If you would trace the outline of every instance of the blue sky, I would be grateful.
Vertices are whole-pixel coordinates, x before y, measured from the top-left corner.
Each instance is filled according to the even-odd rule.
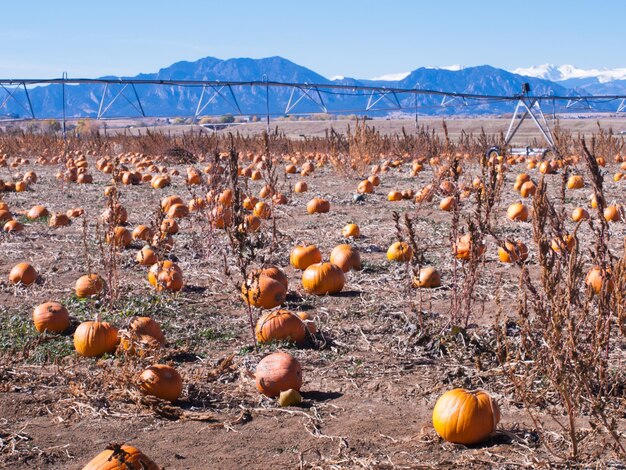
[[[126,1],[90,2],[60,1],[3,2],[0,10],[3,20],[0,26],[0,78],[38,78],[59,77],[64,70],[71,77],[95,77],[105,75],[134,75],[141,72],[152,72],[180,60],[194,60],[207,56],[222,58],[282,56],[328,77],[339,75],[366,78],[412,70],[420,66],[475,65],[487,64],[509,69],[545,63],[572,64],[582,68],[626,67],[626,1],[542,1],[528,0],[472,1],[336,1],[317,0],[313,2],[283,1],[195,1]]]

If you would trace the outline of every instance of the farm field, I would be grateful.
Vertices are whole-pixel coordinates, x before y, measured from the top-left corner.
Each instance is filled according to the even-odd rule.
[[[171,469],[252,468],[350,469],[355,468],[623,468],[626,457],[626,225],[624,221],[626,150],[623,138],[608,135],[605,128],[587,128],[584,142],[574,128],[559,132],[559,156],[544,162],[524,157],[484,155],[498,135],[464,136],[450,123],[450,142],[441,133],[374,132],[358,122],[349,136],[327,138],[317,129],[300,140],[301,128],[280,134],[239,133],[84,136],[66,141],[46,135],[0,135],[0,215],[24,225],[21,231],[0,231],[0,467],[81,469],[112,442],[138,447],[160,467]],[[469,445],[445,441],[433,427],[433,408],[442,394],[456,388],[487,391],[493,420],[486,436]],[[337,279],[325,279],[337,293],[317,296],[289,260],[296,245],[315,245],[326,263],[335,246],[349,244],[352,266],[342,287]],[[261,359],[277,351],[288,352],[302,368],[301,405],[284,407],[256,390],[255,371]],[[308,322],[290,315],[291,328],[304,336],[298,343],[274,339],[254,345],[250,324],[278,306],[291,312],[308,315]],[[115,344],[97,358],[76,352],[74,335],[80,323],[98,318],[118,328]],[[142,371],[155,364],[168,364],[181,374],[183,390],[174,402],[153,397],[139,384]],[[60,333],[39,333],[32,322],[33,309],[47,301],[60,302],[70,314],[70,325]],[[259,269],[278,266],[288,278],[288,289],[269,281],[273,290],[267,303]],[[141,336],[132,326],[134,317],[149,317],[160,325],[165,343]],[[101,276],[105,289],[78,298],[75,281],[92,272]],[[28,261],[39,275],[30,286],[9,280],[14,265]],[[157,271],[153,286],[146,277],[153,263],[139,264],[136,256],[150,241]],[[396,242],[405,242],[413,256],[391,260],[387,249]],[[329,201],[328,212],[307,213],[313,197]],[[271,304],[270,308],[249,307],[242,297],[242,281],[249,279],[248,303]],[[343,237],[342,230],[348,224],[358,224],[359,237]],[[52,216],[80,208],[67,225]],[[589,220],[571,220],[575,208],[585,208]],[[163,199],[179,195],[182,207],[168,208]],[[415,284],[425,266],[439,274]],[[252,196],[267,205],[263,208],[244,200]],[[170,227],[175,219],[179,232],[167,237]],[[164,261],[175,263],[181,271],[167,270]],[[38,204],[49,213],[29,213]],[[142,224],[148,240],[135,229]],[[295,192],[302,181],[308,190]]]

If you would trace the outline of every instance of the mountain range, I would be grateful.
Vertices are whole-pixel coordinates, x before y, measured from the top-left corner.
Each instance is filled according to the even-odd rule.
[[[270,81],[309,84],[337,84],[351,87],[360,85],[393,88],[412,88],[486,95],[512,95],[520,93],[523,83],[529,83],[533,94],[571,96],[586,94],[626,94],[626,69],[585,71],[572,66],[543,65],[509,71],[487,65],[464,68],[457,66],[439,68],[421,67],[408,73],[390,74],[370,79],[360,79],[340,76],[329,79],[307,68],[280,57],[256,59],[245,58],[221,59],[206,57],[193,62],[183,61],[175,63],[154,73],[143,73],[131,78],[154,80],[178,80],[261,81],[265,77]],[[372,95],[366,92],[355,93],[348,88],[343,92],[321,93],[325,106],[333,112],[364,114],[367,103],[380,99],[366,114],[373,116],[385,116],[400,103],[403,112],[412,113],[417,109],[420,114],[437,115],[463,114],[467,115],[511,113],[515,105],[510,102],[490,102],[457,99],[449,101],[443,107],[441,97],[430,95],[397,95]],[[202,86],[136,85],[136,91],[147,116],[194,116],[202,91]],[[71,117],[96,117],[104,89],[102,83],[65,86],[66,116]],[[34,86],[28,93],[36,118],[61,118],[63,91],[61,85]],[[242,87],[233,86],[232,90],[243,115],[263,115],[266,111],[266,87]],[[106,111],[105,117],[139,116],[132,88],[127,88]],[[201,115],[237,114],[238,110],[227,89],[222,89],[212,102],[207,105]],[[284,115],[293,89],[282,87],[269,87],[269,108],[272,115]],[[0,111],[0,115],[28,117],[23,106],[27,101],[24,92],[18,90]],[[290,113],[306,113],[321,112],[316,93],[310,93],[295,105]],[[105,108],[123,86],[117,84],[108,86]],[[594,106],[595,110],[615,111],[619,103],[613,102]],[[203,103],[207,102],[215,90],[207,89]],[[303,93],[297,90],[292,103]],[[0,89],[0,104],[5,99]]]

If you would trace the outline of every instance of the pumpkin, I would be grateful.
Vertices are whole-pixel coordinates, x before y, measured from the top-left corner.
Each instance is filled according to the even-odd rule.
[[[122,225],[126,223],[128,216],[126,209],[117,202],[113,207],[108,208],[102,213],[101,217],[104,222],[108,224],[113,224]]]
[[[329,212],[330,208],[330,204],[327,200],[319,198],[314,198],[307,203],[307,210],[308,214],[321,213],[325,213]]]
[[[122,446],[113,445],[112,447],[102,452],[92,459],[82,470],[161,470],[158,466],[138,449],[128,445],[120,445]]]
[[[474,241],[470,232],[468,232],[457,239],[457,240],[453,245],[453,251],[454,255],[457,259],[464,260],[470,260],[475,253],[479,257],[483,255],[485,251],[485,246],[486,245],[482,244],[477,247],[474,247]]]
[[[158,323],[150,317],[133,317],[128,328],[139,336],[148,336],[154,339],[159,345],[163,346],[165,343],[165,337]]]
[[[449,196],[447,197],[442,199],[440,202],[439,206],[441,210],[446,211],[451,211],[455,208],[456,204],[456,201],[454,196]]]
[[[528,221],[529,212],[528,208],[522,203],[518,202],[518,203],[511,204],[507,210],[507,218],[512,221]]]
[[[44,206],[40,205],[36,205],[31,208],[26,215],[28,219],[33,220],[35,220],[39,218],[46,217],[49,215],[49,211]]]
[[[148,281],[152,286],[157,287],[157,283],[160,272],[164,271],[173,270],[178,271],[182,276],[182,271],[178,265],[173,262],[169,260],[164,261],[158,264],[158,262],[152,265],[148,273]]]
[[[57,302],[45,302],[34,309],[32,317],[35,328],[38,332],[42,332],[46,331],[54,333],[61,333],[70,327],[70,322],[69,314],[66,308],[61,304]]]
[[[513,263],[519,261],[525,261],[528,256],[528,248],[523,242],[519,241],[511,242],[513,241],[505,240],[505,247],[498,247],[498,256],[501,262],[506,263]]]
[[[82,276],[76,281],[75,288],[75,293],[78,298],[84,298],[99,295],[102,291],[104,289],[105,283],[102,277],[95,273]]]
[[[291,164],[290,164],[285,167],[285,173],[288,174],[293,174],[297,173],[297,169],[295,165]]]
[[[255,328],[256,338],[258,342],[263,343],[274,341],[291,341],[297,344],[301,344],[305,341],[306,335],[306,326],[299,316],[286,310],[279,309],[274,311],[268,312],[259,318]]]
[[[255,371],[256,385],[257,390],[266,396],[271,397],[276,397],[282,392],[292,389],[299,391],[302,385],[302,372],[300,363],[294,357],[287,353],[278,351],[268,355],[261,360],[257,366]]]
[[[260,275],[268,277],[273,279],[281,283],[285,288],[285,290],[288,290],[288,279],[286,275],[282,269],[278,267],[274,266],[268,266],[260,271]]]
[[[253,210],[253,214],[258,217],[262,219],[269,219],[271,216],[271,210],[270,206],[266,203],[261,201],[261,202],[256,203]]]
[[[179,227],[178,222],[174,219],[166,218],[162,221],[160,229],[162,233],[166,233],[172,235],[174,235],[179,232]]]
[[[594,266],[588,273],[585,280],[585,284],[591,288],[596,294],[600,293],[603,287],[605,279],[608,280],[607,289],[609,291],[613,289],[613,284],[609,276],[609,273],[605,272],[598,266]]]
[[[311,265],[322,261],[322,255],[318,248],[314,245],[310,245],[306,246],[298,246],[293,249],[290,254],[290,263],[295,269],[304,270]]]
[[[309,266],[304,270],[302,277],[302,285],[305,291],[310,294],[320,295],[333,294],[340,292],[343,288],[345,283],[345,276],[343,270],[339,267],[329,262],[323,263],[316,263]]]
[[[133,231],[131,235],[133,240],[138,240],[149,241],[154,235],[152,229],[144,225],[138,225]]]
[[[31,264],[26,262],[22,262],[14,266],[11,270],[9,274],[9,281],[13,284],[20,284],[26,286],[28,286],[34,283],[38,277],[38,274],[36,270]]]
[[[188,217],[189,213],[189,209],[187,205],[183,203],[178,203],[172,205],[167,212],[167,217],[172,219]]]
[[[180,396],[182,392],[183,386],[182,378],[176,369],[170,366],[161,364],[155,364],[144,370],[139,377],[138,382],[140,388],[143,393],[171,402],[175,402]]]
[[[158,258],[153,248],[149,245],[145,245],[141,250],[139,250],[136,256],[136,263],[146,266],[151,266],[158,262]]]
[[[580,189],[584,187],[584,181],[582,176],[580,175],[573,175],[568,178],[566,185],[567,189]]]
[[[115,327],[106,322],[96,321],[87,321],[80,324],[77,328],[74,334],[74,345],[76,350],[81,356],[92,357],[99,357],[106,353],[114,352],[117,346],[118,340],[118,332]]]
[[[66,214],[62,213],[57,213],[59,214],[53,214],[50,218],[48,222],[49,227],[59,227],[68,226],[72,223],[70,219]]]
[[[495,431],[500,418],[500,411],[495,401],[485,391],[470,391],[463,389],[453,389],[443,394],[437,401],[433,411],[433,425],[438,435],[447,441],[460,444],[469,445],[476,444],[483,441]]]
[[[108,243],[112,245],[117,248],[126,248],[131,244],[132,240],[132,235],[129,230],[122,226],[118,226],[114,228],[112,233],[107,233],[106,238]]]
[[[622,210],[621,206],[617,205],[610,205],[605,208],[604,213],[604,217],[607,222],[617,222],[621,221],[622,217]]]
[[[81,217],[84,213],[84,209],[82,208],[73,208],[68,210],[67,209],[66,215],[70,218],[76,218]]]
[[[573,221],[577,222],[581,220],[588,220],[590,217],[588,211],[581,207],[576,207],[573,211],[571,216]]]
[[[561,253],[563,251],[571,251],[574,247],[576,242],[573,236],[565,234],[560,237],[558,236],[551,240],[551,249],[557,253]]]
[[[259,276],[253,276],[242,283],[241,291],[243,300],[247,303],[255,307],[269,309],[276,307],[284,303],[286,296],[286,288],[281,282],[272,278],[261,275]]]
[[[15,220],[10,220],[3,226],[3,230],[8,233],[15,232],[19,232],[23,230],[24,229],[24,225],[20,222]]]
[[[253,210],[255,206],[259,201],[257,200],[259,199],[254,196],[249,196],[244,199],[242,204],[245,209],[249,210]]]
[[[180,270],[169,269],[171,270],[164,270],[160,271],[157,277],[156,290],[160,292],[161,291],[166,290],[172,292],[176,292],[180,291],[183,287],[183,276]]]
[[[387,253],[387,259],[391,261],[405,262],[411,260],[413,255],[413,249],[407,242],[399,241],[394,243],[388,248]]]
[[[380,177],[377,175],[370,175],[367,179],[367,181],[371,183],[373,187],[375,187],[380,185],[381,181]],[[372,191],[369,192],[373,192],[373,188],[372,187]]]
[[[226,189],[219,195],[218,199],[218,203],[225,206],[230,206],[231,204],[232,206],[234,193],[233,193],[232,189]]]
[[[293,389],[288,389],[290,390],[282,391],[279,396],[278,402],[281,407],[296,406],[302,404],[302,398],[301,394],[297,391]]]
[[[401,192],[399,191],[394,190],[394,191],[389,192],[387,197],[388,201],[399,201],[403,200],[403,197]]]
[[[178,204],[183,204],[183,200],[180,196],[174,195],[163,198],[161,201],[161,207],[163,212],[165,213],[169,212],[170,209],[173,205]]]
[[[359,238],[360,236],[360,231],[359,226],[353,223],[350,223],[345,226],[342,230],[342,235],[346,238]]]
[[[348,244],[340,244],[333,249],[330,255],[330,262],[341,268],[344,273],[345,273],[351,270],[361,270],[361,264],[360,255],[357,249]]]
[[[307,183],[303,181],[300,181],[296,183],[294,187],[294,192],[299,193],[303,193],[308,191],[308,187]]]
[[[8,209],[9,208],[3,208],[5,209],[0,209],[0,222],[7,222],[13,219],[13,217],[11,213]]]
[[[520,190],[520,195],[524,198],[530,197],[535,195],[536,189],[536,185],[531,181],[527,181],[522,184]]]
[[[439,272],[435,268],[431,266],[427,266],[420,269],[419,276],[414,277],[412,281],[414,287],[430,288],[441,287],[441,281]]]
[[[357,192],[361,194],[369,194],[374,192],[374,186],[371,181],[367,180],[363,180],[358,184],[357,188]]]

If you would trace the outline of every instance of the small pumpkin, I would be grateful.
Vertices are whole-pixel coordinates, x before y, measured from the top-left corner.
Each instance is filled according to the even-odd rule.
[[[154,339],[161,346],[165,345],[165,337],[158,323],[150,317],[133,317],[129,326],[130,330],[137,334],[139,336],[148,336]]]
[[[171,195],[171,196],[166,197],[161,200],[161,206],[162,210],[164,213],[168,213],[172,206],[176,204],[182,204],[184,203],[183,199],[179,196],[175,195]]]
[[[312,316],[307,312],[297,312],[298,317],[300,318],[306,327],[308,331],[311,335],[315,335],[317,332],[317,327]]]
[[[49,212],[45,206],[39,205],[35,205],[30,209],[26,215],[28,219],[33,220],[34,220],[41,218],[49,216]]]
[[[133,231],[131,235],[133,240],[137,240],[148,241],[154,236],[153,232],[151,228],[144,225],[138,225]]]
[[[16,220],[11,220],[7,222],[6,222],[3,228],[4,231],[10,233],[15,232],[19,232],[23,231],[24,227],[24,225],[20,222]]]
[[[68,215],[63,213],[56,213],[58,214],[53,214],[50,218],[48,222],[49,227],[61,227],[68,226],[72,223]]]
[[[511,204],[507,210],[507,218],[512,221],[520,221],[524,222],[528,220],[529,214],[528,207],[523,204],[519,202],[517,203]]]
[[[360,230],[357,224],[351,223],[345,226],[342,230],[342,236],[346,238],[359,238],[360,236]]]
[[[603,214],[606,221],[609,222],[618,222],[622,220],[622,210],[621,206],[617,205],[611,205],[606,207]]]
[[[585,280],[585,284],[593,290],[597,295],[601,292],[606,279],[608,281],[607,288],[609,291],[613,289],[613,284],[610,278],[610,274],[604,271],[598,266],[594,266],[588,273]]]
[[[322,261],[322,256],[320,250],[314,245],[310,245],[306,246],[298,246],[293,249],[290,254],[290,263],[295,269],[304,270],[311,265]]]
[[[468,232],[458,238],[456,242],[452,245],[454,255],[457,259],[464,260],[470,260],[476,254],[479,258],[483,255],[485,251],[485,246],[483,242],[478,246],[475,247],[475,243],[470,232]]]
[[[269,219],[271,216],[271,206],[266,203],[262,201],[256,203],[253,210],[253,214],[258,217],[262,219]]]
[[[242,283],[242,297],[245,302],[255,307],[269,309],[276,307],[285,302],[286,296],[286,288],[281,282],[266,276],[261,275],[259,276],[253,276]]]
[[[38,274],[36,270],[31,264],[26,262],[21,262],[23,263],[19,263],[12,268],[9,274],[9,281],[13,284],[20,284],[26,286],[28,286],[34,283],[38,277]]]
[[[95,296],[99,295],[102,291],[104,289],[105,283],[102,277],[95,273],[82,276],[76,281],[75,288],[75,293],[78,298],[83,298]]]
[[[288,290],[288,278],[282,269],[276,266],[268,266],[260,271],[260,275],[268,277],[273,279],[281,283],[285,288],[285,290]]]
[[[259,343],[264,343],[272,341],[282,341],[284,340],[291,341],[297,344],[301,344],[305,341],[306,335],[306,326],[299,316],[289,311],[280,309],[274,311],[268,312],[261,316],[257,322],[255,330],[256,338]]]
[[[401,191],[393,190],[394,191],[390,191],[387,196],[388,201],[402,201],[403,199],[402,193]]]
[[[153,287],[157,287],[158,279],[159,274],[163,271],[173,270],[178,271],[182,276],[182,271],[178,265],[173,262],[169,260],[165,260],[162,262],[158,262],[152,265],[148,273],[148,281]]]
[[[329,262],[323,263],[316,263],[309,266],[304,270],[302,277],[302,285],[305,291],[310,294],[320,295],[333,294],[340,292],[343,288],[345,284],[345,276],[343,270],[339,267]]]
[[[38,332],[42,332],[46,331],[54,333],[60,333],[68,329],[70,325],[70,320],[68,311],[63,305],[57,302],[46,302],[41,304],[34,309],[32,317],[35,328]]]
[[[97,321],[87,321],[80,324],[77,328],[74,334],[74,345],[76,350],[81,356],[92,357],[99,357],[106,353],[113,353],[117,347],[118,339],[118,330],[107,322]]]
[[[184,284],[183,279],[182,270],[164,270],[160,271],[157,277],[156,290],[160,292],[161,291],[166,290],[170,292],[177,292],[182,290]]]
[[[413,256],[413,250],[411,246],[407,243],[403,241],[399,241],[394,243],[388,248],[386,256],[388,260],[392,261],[403,262],[411,260]]]
[[[584,188],[584,181],[582,176],[580,175],[571,175],[568,179],[566,185],[567,189],[579,189]]]
[[[351,245],[347,244],[340,244],[333,249],[330,255],[330,262],[341,268],[344,273],[345,273],[351,270],[361,270],[361,263],[359,251]]]
[[[420,269],[419,275],[413,278],[413,287],[430,288],[441,287],[441,280],[439,272],[435,268],[431,266],[427,266]]]
[[[525,261],[528,257],[528,248],[523,242],[519,241],[513,241],[505,240],[505,247],[498,247],[498,256],[501,262],[506,263],[513,263],[519,261]]]
[[[520,195],[524,198],[530,197],[534,196],[534,195],[536,191],[536,185],[531,181],[527,181],[522,184],[520,190]]]
[[[182,378],[176,369],[170,366],[162,364],[155,364],[144,370],[139,377],[138,381],[140,389],[144,393],[167,401],[174,402],[180,397],[183,387],[183,383]]]
[[[456,200],[454,196],[450,196],[443,198],[440,202],[439,206],[442,211],[451,211],[455,208],[456,204]]]
[[[299,391],[302,385],[302,371],[300,363],[294,357],[287,353],[278,351],[268,355],[261,360],[256,368],[255,374],[257,390],[266,396],[273,398],[277,396],[282,392],[291,389]]]
[[[300,181],[296,183],[294,187],[294,192],[297,193],[304,193],[308,191],[308,186],[306,182],[304,181]]]
[[[368,180],[363,180],[358,184],[357,188],[357,192],[361,194],[369,194],[374,192],[374,186],[372,182]]]
[[[573,221],[577,222],[581,220],[587,220],[591,217],[588,211],[581,207],[576,207],[573,211],[571,216]]]
[[[307,203],[307,210],[308,214],[321,213],[325,213],[329,212],[330,208],[330,204],[327,200],[319,198],[314,198]]]
[[[116,226],[111,233],[107,233],[106,238],[108,243],[112,245],[117,248],[127,248],[132,242],[132,235],[130,231],[126,228],[122,226]]]
[[[438,435],[447,441],[460,444],[470,445],[482,442],[494,432],[500,419],[500,411],[495,401],[485,391],[469,391],[461,388],[448,391],[439,398],[433,410],[433,425]]]

